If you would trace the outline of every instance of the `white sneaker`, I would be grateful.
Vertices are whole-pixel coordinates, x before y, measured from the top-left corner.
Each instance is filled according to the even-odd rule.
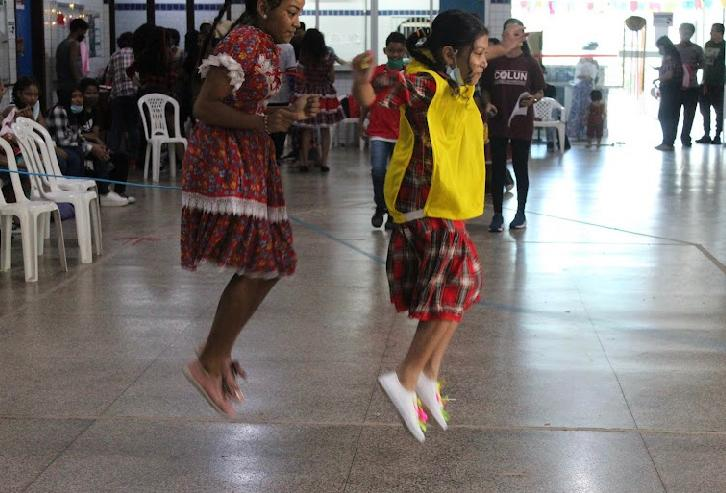
[[[128,203],[128,204],[132,204],[136,203],[136,201],[135,197],[127,195],[126,193],[118,193],[121,197],[127,199]]]
[[[378,380],[384,391],[399,413],[408,431],[421,443],[425,441],[425,437],[424,433],[428,417],[423,410],[418,407],[418,399],[415,392],[406,390],[399,380],[395,371],[379,376]]]
[[[440,387],[439,383],[429,378],[423,373],[420,374],[416,387],[416,392],[422,402],[429,410],[432,416],[437,423],[443,430],[447,430],[448,415],[444,408],[444,401],[440,394]]]
[[[122,197],[115,192],[110,191],[106,194],[101,195],[100,200],[101,205],[105,207],[120,207],[127,206],[129,203],[128,199]]]

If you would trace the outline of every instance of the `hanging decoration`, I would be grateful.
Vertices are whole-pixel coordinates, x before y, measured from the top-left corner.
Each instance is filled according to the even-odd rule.
[[[632,12],[666,12],[678,9],[693,10],[702,10],[709,9],[718,3],[714,0],[585,0],[519,0],[519,4],[522,9],[532,12],[547,13],[551,15],[567,12],[586,11],[603,13],[613,9]],[[721,5],[726,7],[726,0],[720,0]]]

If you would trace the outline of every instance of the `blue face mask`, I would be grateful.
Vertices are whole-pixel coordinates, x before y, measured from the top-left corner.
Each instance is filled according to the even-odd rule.
[[[73,114],[79,114],[84,111],[82,110],[84,109],[83,105],[72,105],[71,104],[70,109]]]

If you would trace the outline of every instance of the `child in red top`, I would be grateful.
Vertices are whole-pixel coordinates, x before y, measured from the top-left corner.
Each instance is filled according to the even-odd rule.
[[[593,139],[597,139],[597,147],[601,145],[604,132],[604,126],[607,113],[605,104],[602,92],[598,90],[593,90],[590,95],[591,102],[588,108],[587,125],[587,135],[588,139],[587,144],[587,148],[591,147]]]
[[[375,228],[379,228],[383,223],[383,217],[387,212],[383,192],[386,170],[399,134],[399,127],[400,113],[399,109],[382,104],[398,81],[404,66],[404,56],[406,52],[406,39],[404,35],[398,32],[393,32],[387,37],[384,52],[388,59],[387,63],[376,67],[372,73],[371,84],[376,95],[376,100],[369,108],[367,133],[370,140],[370,150],[374,196],[376,208],[370,224]],[[389,215],[386,225],[386,229],[391,229],[392,221]]]

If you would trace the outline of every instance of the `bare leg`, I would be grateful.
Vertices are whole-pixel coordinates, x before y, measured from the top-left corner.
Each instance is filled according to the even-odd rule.
[[[247,278],[235,275],[225,289],[220,299],[211,329],[204,349],[199,359],[206,370],[213,377],[220,377],[228,368],[224,368],[230,357],[234,343],[240,332],[276,283],[277,279],[268,280]]]
[[[407,390],[412,391],[414,390],[419,377],[424,368],[430,360],[440,342],[447,334],[449,326],[457,324],[453,322],[443,321],[432,321],[428,322],[420,322],[405,358],[397,370],[398,377],[401,383]]]
[[[446,333],[440,340],[427,364],[426,365],[423,370],[426,376],[432,380],[437,381],[439,377],[440,366],[453,336],[458,326],[458,323],[451,322],[448,327],[440,329]]]
[[[324,169],[328,167],[328,159],[331,146],[331,130],[327,127],[323,127],[321,130],[321,167]]]

